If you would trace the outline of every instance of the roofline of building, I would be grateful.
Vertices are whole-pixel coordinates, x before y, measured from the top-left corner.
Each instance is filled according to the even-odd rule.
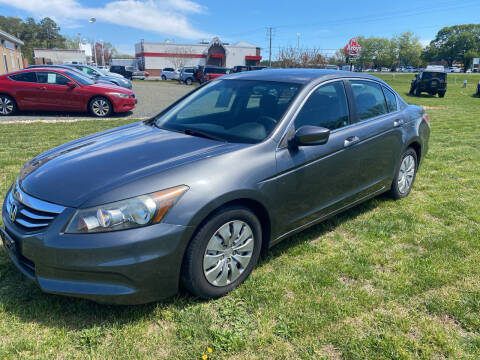
[[[59,51],[76,52],[85,52],[85,50],[75,49],[55,49],[39,48],[35,48],[32,50],[47,51]]]
[[[24,45],[24,42],[21,40],[12,35],[5,32],[1,30],[0,31],[0,35],[8,39],[6,40],[8,40],[21,45]]]

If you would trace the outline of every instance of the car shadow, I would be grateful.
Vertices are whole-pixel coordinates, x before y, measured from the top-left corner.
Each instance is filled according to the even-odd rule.
[[[134,113],[130,111],[119,113],[115,113],[105,118],[99,118],[89,113],[76,112],[58,111],[17,111],[12,117],[11,115],[12,120],[17,120],[18,117],[28,118],[42,118],[39,120],[71,120],[80,118],[97,119],[103,119],[126,118],[130,116]],[[9,117],[6,117],[5,120],[9,120]],[[24,119],[29,120],[31,119]]]
[[[155,318],[163,309],[174,308],[181,310],[206,301],[194,297],[182,290],[175,296],[167,299],[143,305],[125,306],[99,304],[88,300],[43,293],[37,285],[22,275],[5,255],[0,255],[0,307],[2,311],[11,315],[25,323],[39,323],[50,328],[77,330],[87,329],[95,326],[122,325],[141,319],[146,320]],[[262,266],[300,244],[312,241],[364,213],[373,210],[381,202],[393,200],[384,195],[380,195],[299,233],[288,238],[272,248],[260,261],[258,267]]]
[[[405,92],[404,94],[406,97],[415,98],[436,98],[437,96],[438,95],[434,95],[422,93],[421,94],[417,96],[418,95],[410,94],[409,92]]]

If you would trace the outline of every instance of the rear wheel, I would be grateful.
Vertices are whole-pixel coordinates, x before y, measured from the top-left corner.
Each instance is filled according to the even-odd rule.
[[[185,81],[186,84],[188,85],[192,85],[192,79],[191,78],[187,78]]]
[[[113,111],[113,107],[111,103],[107,98],[103,97],[94,97],[90,102],[89,106],[89,110],[91,114],[97,117],[106,117],[110,115]]]
[[[249,209],[242,207],[231,207],[223,210],[212,217],[202,226],[192,240],[186,252],[182,268],[182,285],[193,294],[202,298],[217,298],[223,296],[241,284],[249,275],[257,263],[260,255],[262,240],[261,226],[259,220]]]
[[[17,108],[15,100],[11,97],[7,95],[0,95],[0,116],[8,116],[13,114],[16,112]]]
[[[406,197],[412,189],[416,175],[418,167],[417,155],[414,149],[408,148],[402,155],[400,165],[397,170],[396,175],[392,183],[391,190],[391,194],[394,199],[400,199]]]
[[[420,96],[421,92],[417,87],[414,91],[414,95],[416,96]]]

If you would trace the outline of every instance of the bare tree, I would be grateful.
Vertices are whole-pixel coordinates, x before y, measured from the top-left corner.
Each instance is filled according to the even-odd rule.
[[[277,63],[281,67],[285,68],[300,67],[304,68],[317,67],[321,67],[325,65],[326,61],[325,57],[321,55],[319,49],[303,49],[291,47],[287,47],[280,50]]]
[[[169,52],[171,54],[170,58],[170,62],[175,69],[185,67],[189,58],[190,58],[193,53],[193,48],[183,47],[181,48],[177,48]]]

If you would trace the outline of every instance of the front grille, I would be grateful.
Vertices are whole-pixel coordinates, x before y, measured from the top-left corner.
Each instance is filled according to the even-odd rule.
[[[42,229],[48,227],[58,214],[62,212],[65,208],[61,206],[44,201],[33,197],[25,193],[17,183],[7,197],[6,206],[7,213],[11,221],[18,226],[28,231],[33,231]]]

